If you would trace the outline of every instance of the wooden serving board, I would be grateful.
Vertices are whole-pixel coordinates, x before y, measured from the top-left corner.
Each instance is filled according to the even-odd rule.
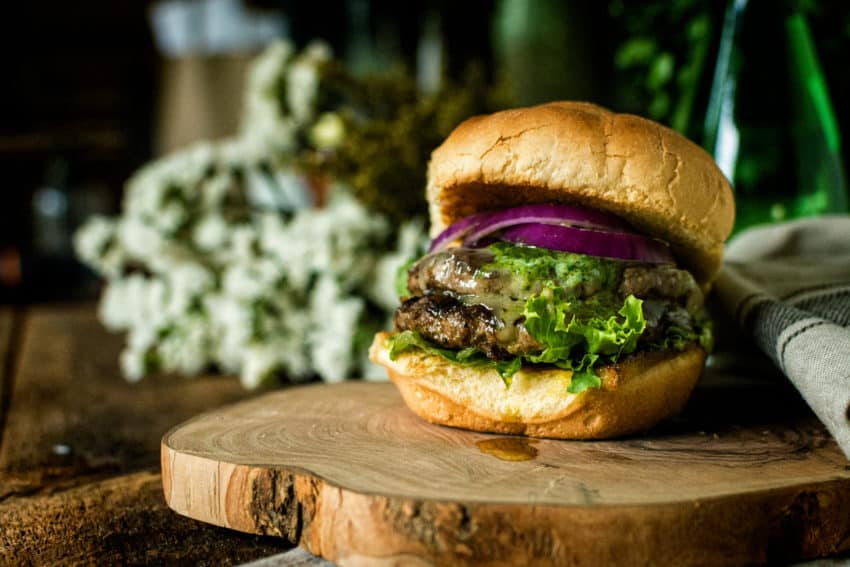
[[[830,555],[850,551],[850,466],[826,431],[785,392],[768,399],[744,395],[742,389],[701,389],[683,417],[645,435],[617,441],[575,442],[489,435],[430,425],[410,413],[391,384],[354,382],[335,385],[311,385],[272,393],[197,417],[168,432],[162,440],[163,486],[168,505],[180,514],[236,530],[281,536],[341,565],[584,564],[714,565],[747,564]]]

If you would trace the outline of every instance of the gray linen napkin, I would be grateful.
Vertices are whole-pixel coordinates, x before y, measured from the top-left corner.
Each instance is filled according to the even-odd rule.
[[[808,404],[832,434],[845,454],[850,458],[850,216],[829,216],[749,229],[736,237],[727,245],[724,265],[714,288],[724,310],[776,364],[800,392]]]

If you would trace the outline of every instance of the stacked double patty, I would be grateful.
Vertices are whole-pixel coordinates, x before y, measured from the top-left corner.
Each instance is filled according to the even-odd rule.
[[[691,332],[696,317],[700,316],[703,303],[702,292],[689,272],[664,264],[648,264],[599,259],[605,266],[606,277],[571,277],[566,280],[529,280],[527,276],[494,263],[495,254],[487,248],[451,248],[424,256],[409,270],[407,284],[410,295],[397,311],[395,322],[398,331],[411,330],[438,346],[453,349],[476,347],[493,360],[501,360],[515,356],[540,353],[544,347],[527,333],[522,312],[528,298],[544,291],[547,282],[564,287],[575,301],[590,305],[601,302],[619,305],[631,294],[644,301],[643,308],[647,328],[638,342],[646,344],[663,337],[671,326]]]

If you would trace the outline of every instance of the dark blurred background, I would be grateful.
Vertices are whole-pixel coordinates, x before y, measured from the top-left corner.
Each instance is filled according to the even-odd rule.
[[[298,48],[317,38],[325,39],[351,70],[365,75],[403,66],[426,92],[444,77],[460,81],[466,73],[478,72],[517,105],[556,99],[581,99],[656,118],[704,145],[709,127],[706,121],[723,49],[722,34],[730,6],[723,2],[686,0],[660,2],[524,0],[419,1],[359,0],[264,1],[216,0],[139,2],[103,0],[68,2],[31,0],[4,3],[0,20],[0,56],[4,78],[0,96],[0,163],[3,187],[0,199],[0,303],[52,301],[93,297],[97,291],[96,279],[74,260],[71,239],[74,229],[90,214],[113,214],[119,211],[123,181],[144,162],[201,138],[218,138],[235,133],[245,69],[249,59],[274,37],[290,38]],[[760,46],[768,63],[758,65],[769,76],[787,72],[782,38],[773,37],[783,24],[770,14],[801,13],[809,28],[839,133],[848,132],[850,79],[845,58],[850,51],[850,2],[751,0],[746,40]],[[845,171],[850,159],[846,139],[840,154]],[[768,120],[782,121],[780,108]],[[750,97],[771,97],[767,90]]]

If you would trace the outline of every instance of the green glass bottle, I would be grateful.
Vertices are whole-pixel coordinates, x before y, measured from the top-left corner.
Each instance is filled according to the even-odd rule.
[[[841,160],[839,131],[807,22],[792,0],[773,2],[762,0],[731,0],[726,13],[705,124],[705,146],[733,184],[736,198],[736,232],[751,225],[830,213],[846,213],[848,207],[846,182]]]

